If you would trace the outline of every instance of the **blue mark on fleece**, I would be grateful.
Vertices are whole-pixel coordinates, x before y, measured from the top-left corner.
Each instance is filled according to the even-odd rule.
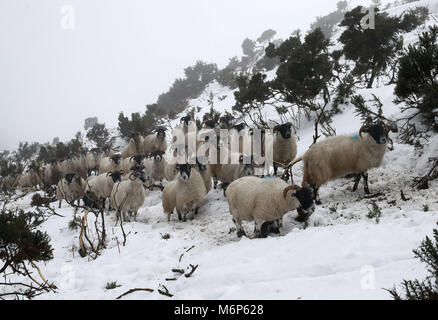
[[[360,136],[358,135],[360,134],[353,134],[355,135],[351,136],[351,139],[354,140],[358,140]]]
[[[267,176],[262,179],[267,180],[273,180],[274,178],[275,177]]]

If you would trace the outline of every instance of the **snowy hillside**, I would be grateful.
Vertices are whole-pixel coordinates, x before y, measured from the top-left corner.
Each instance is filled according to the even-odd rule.
[[[54,252],[54,259],[40,266],[43,276],[58,287],[57,293],[46,293],[37,299],[113,299],[133,288],[153,288],[154,292],[138,292],[128,295],[125,299],[170,299],[156,291],[164,284],[175,299],[391,299],[390,294],[385,290],[399,284],[403,279],[424,278],[426,274],[425,266],[415,259],[412,252],[427,235],[431,235],[438,220],[438,181],[433,182],[428,190],[418,191],[412,187],[414,179],[427,173],[428,159],[438,154],[438,134],[432,137],[420,157],[413,146],[402,144],[396,134],[391,134],[395,149],[386,153],[382,167],[369,171],[371,196],[365,196],[361,183],[358,192],[352,193],[353,180],[341,179],[329,183],[321,188],[320,194],[323,205],[316,208],[307,229],[295,220],[296,212],[288,213],[284,219],[286,236],[282,237],[272,235],[266,239],[238,239],[222,190],[212,190],[195,220],[180,223],[174,215],[169,224],[162,208],[160,191],[149,191],[136,222],[124,223],[125,231],[128,235],[126,246],[121,245],[122,234],[114,213],[106,214],[106,228],[109,238],[107,247],[97,259],[81,258],[77,252],[79,232],[68,229],[68,224],[73,216],[73,209],[64,203],[58,213],[64,217],[53,216],[40,227],[51,236]],[[190,107],[201,107],[198,118],[209,111],[208,100],[212,92],[214,96],[214,109],[220,112],[230,111],[235,102],[232,91],[215,82],[210,84],[200,97],[190,101]],[[382,100],[385,117],[395,120],[401,117],[399,106],[393,103],[394,85],[384,86],[381,82],[378,88],[357,90],[368,100],[374,94]],[[335,116],[332,125],[338,134],[357,133],[362,121],[354,113],[354,106],[344,106],[343,113]],[[298,133],[298,154],[302,155],[313,142],[313,123],[304,120]],[[438,0],[424,0],[389,10],[393,14],[398,14],[407,7],[427,5],[433,14],[438,15]],[[406,35],[405,45],[413,43],[421,32],[436,21],[430,20],[427,25]],[[33,193],[8,205],[28,209]],[[189,278],[171,271],[177,269],[190,270],[190,264],[199,266]],[[294,167],[294,182],[300,184],[302,179],[302,164]],[[368,217],[374,202],[382,212],[379,218]],[[267,119],[277,120],[276,111],[265,108]],[[253,234],[253,223],[243,223],[247,234]],[[121,286],[111,290],[105,289],[106,284],[115,281]],[[92,224],[94,218],[90,215],[87,223]],[[402,199],[402,191],[408,201]],[[167,233],[170,239],[162,238]],[[178,125],[176,119],[171,126]]]

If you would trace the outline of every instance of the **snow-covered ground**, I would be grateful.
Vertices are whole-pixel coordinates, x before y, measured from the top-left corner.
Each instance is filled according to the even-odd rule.
[[[420,157],[412,146],[401,144],[396,135],[390,134],[394,141],[394,151],[387,151],[382,167],[370,171],[370,189],[376,197],[366,198],[361,186],[355,194],[351,191],[353,183],[352,179],[340,179],[329,183],[321,188],[320,193],[323,205],[318,207],[310,219],[308,228],[294,221],[296,212],[288,213],[284,219],[286,236],[282,237],[273,235],[266,239],[238,239],[222,190],[211,190],[196,220],[180,223],[174,215],[169,224],[161,206],[161,191],[150,191],[136,221],[125,223],[125,230],[128,234],[126,246],[121,245],[122,234],[113,212],[106,216],[106,229],[109,236],[107,247],[96,260],[80,257],[78,253],[78,231],[69,230],[68,225],[73,216],[73,209],[65,205],[57,212],[65,217],[53,216],[40,227],[50,235],[54,249],[54,259],[40,266],[44,276],[58,287],[58,292],[42,295],[37,299],[114,299],[131,288],[153,288],[154,292],[136,292],[122,299],[170,299],[156,292],[163,283],[173,295],[173,299],[391,299],[387,291],[404,279],[425,278],[426,272],[425,265],[414,259],[412,252],[426,236],[432,234],[438,220],[438,181],[431,183],[429,190],[419,191],[412,187],[414,178],[426,175],[428,158],[438,155],[438,135],[432,137]],[[234,103],[233,92],[213,82],[199,98],[191,101],[189,105],[202,107],[201,115],[209,110],[208,103],[210,92],[215,95],[215,109],[220,112],[229,111]],[[375,93],[383,102],[385,116],[392,119],[400,118],[400,109],[392,102],[394,86],[383,86],[368,90],[362,89],[357,92],[369,100]],[[334,118],[333,126],[338,134],[357,133],[361,123],[352,106],[346,106],[344,112]],[[302,155],[312,143],[313,124],[304,122],[298,133],[298,153]],[[173,268],[190,270],[190,264],[199,266],[190,278],[173,273]],[[382,214],[378,220],[368,217],[375,201]],[[31,194],[9,206],[30,207]],[[296,184],[302,180],[302,167],[298,164],[294,170]],[[106,291],[106,284],[115,281],[122,286]],[[438,1],[423,0],[412,5],[428,4],[431,8]],[[407,36],[406,44],[415,40],[417,30]],[[248,222],[244,226],[248,234],[252,234],[253,224]],[[267,108],[267,118],[275,117],[274,113]],[[403,201],[401,195],[402,190],[408,201]],[[162,239],[164,234],[169,234],[169,239]],[[167,278],[178,278],[174,281],[166,281]]]

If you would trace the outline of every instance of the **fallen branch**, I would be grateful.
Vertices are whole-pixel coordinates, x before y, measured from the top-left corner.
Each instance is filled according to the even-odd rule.
[[[143,291],[152,292],[155,290],[148,288],[134,288],[136,289],[132,289],[128,291],[116,298],[117,300],[122,298],[122,297],[132,293],[134,292]]]
[[[162,285],[161,286],[166,290],[164,291],[163,291],[159,289],[158,290],[159,293],[166,296],[170,297],[174,297],[173,296],[169,291],[166,286]]]
[[[198,265],[195,266],[190,264],[191,270],[188,274],[185,274],[185,277],[188,278],[192,276],[192,275],[198,267]]]
[[[184,270],[180,269],[172,269],[172,272],[177,273],[183,274],[186,272]]]

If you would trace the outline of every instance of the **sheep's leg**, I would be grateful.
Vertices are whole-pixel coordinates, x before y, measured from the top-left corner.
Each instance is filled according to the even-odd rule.
[[[180,211],[178,210],[177,209],[178,219],[180,222],[184,220],[183,219]]]
[[[195,208],[194,216],[197,216],[199,212],[199,208]]]
[[[59,200],[59,210],[61,208],[62,200],[63,199]]]
[[[229,185],[229,183],[222,183],[222,186],[224,197],[226,197],[226,191]]]
[[[214,189],[216,190],[217,189],[218,181],[217,177],[215,175],[213,178]]]
[[[317,205],[321,205],[322,203],[319,196],[319,188],[318,188],[315,186],[313,186],[313,194],[315,201],[315,202]]]
[[[283,218],[282,218],[278,220],[277,219],[277,223],[280,236],[284,236],[285,234],[283,228]]]
[[[238,218],[233,218],[232,220],[235,225],[237,230],[237,234],[238,238],[241,238],[242,236],[246,236],[246,234],[241,224],[241,220]]]
[[[134,214],[134,221],[136,222],[137,221],[137,217],[138,211],[135,211]]]
[[[368,182],[368,175],[367,173],[363,173],[362,176],[364,180],[364,190],[366,194],[370,194]]]
[[[353,192],[357,191],[359,183],[362,178],[363,174],[361,173],[360,173],[356,176],[355,182],[353,188]]]
[[[263,222],[262,220],[255,220],[255,238],[265,238],[269,235],[265,234],[263,234],[261,228],[262,230]]]
[[[274,176],[277,176],[278,168],[277,164],[274,163],[273,165],[274,169]]]

